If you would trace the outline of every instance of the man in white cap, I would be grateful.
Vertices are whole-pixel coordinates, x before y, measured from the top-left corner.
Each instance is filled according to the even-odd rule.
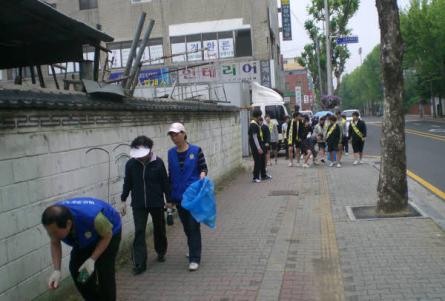
[[[125,176],[122,195],[121,196],[121,214],[126,215],[126,199],[131,191],[131,204],[135,228],[135,235],[133,245],[133,261],[134,265],[133,272],[136,275],[146,271],[147,249],[145,235],[148,214],[151,215],[153,225],[154,247],[157,254],[157,261],[164,262],[167,249],[167,242],[164,211],[165,201],[169,202],[170,194],[170,185],[166,169],[163,161],[152,152],[153,142],[150,138],[144,136],[139,136],[132,141],[130,155],[132,158],[127,162],[125,169]]]
[[[189,271],[198,271],[201,260],[202,244],[201,238],[200,223],[193,217],[189,211],[181,206],[183,194],[188,187],[196,181],[205,178],[208,172],[205,158],[201,147],[188,143],[186,131],[184,125],[180,123],[174,123],[169,127],[168,134],[175,146],[168,151],[169,173],[171,188],[171,202],[178,208],[178,214],[183,225],[184,231],[187,237],[187,241],[189,250]],[[168,204],[170,207],[172,204]]]

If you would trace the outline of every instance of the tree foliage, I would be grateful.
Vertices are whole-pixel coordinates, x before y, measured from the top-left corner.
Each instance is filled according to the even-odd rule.
[[[313,0],[308,8],[310,19],[305,22],[305,28],[311,38],[312,42],[304,47],[304,52],[297,59],[300,64],[305,67],[311,72],[317,93],[317,95],[326,95],[326,37],[322,25],[325,20],[324,11],[324,0]],[[350,19],[358,9],[359,4],[359,0],[329,0],[330,24],[330,36],[343,36],[348,35],[352,32],[347,26]],[[334,94],[336,94],[345,66],[345,64],[350,55],[346,46],[335,44],[335,39],[331,39],[331,58],[334,75],[337,81],[337,88]],[[319,78],[317,56],[317,42],[319,46],[319,55],[321,70],[321,78]],[[320,82],[322,85],[322,91],[320,91]]]
[[[433,96],[445,97],[445,53],[445,0],[412,0],[410,7],[400,13],[400,25],[404,42],[404,79],[405,83],[404,92],[404,106],[406,110],[413,105],[431,98]],[[344,106],[348,108],[363,108],[368,106],[369,102],[380,103],[384,100],[381,85],[380,63],[377,58],[381,55],[377,46],[367,57],[362,65],[357,68],[351,73],[344,76],[339,91]]]
[[[381,74],[380,51],[380,46],[376,46],[366,58],[361,66],[357,68],[351,73],[344,76],[342,83],[339,89],[339,95],[342,99],[342,108],[359,108],[364,112],[366,108],[370,108],[376,114],[381,106],[383,99],[383,90]]]

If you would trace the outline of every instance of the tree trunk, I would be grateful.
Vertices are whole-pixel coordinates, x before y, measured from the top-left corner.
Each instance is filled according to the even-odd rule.
[[[408,200],[406,169],[405,136],[404,129],[405,123],[403,105],[403,75],[402,71],[403,45],[400,29],[399,12],[397,4],[397,0],[376,0],[376,4],[378,12],[381,35],[381,61],[384,86],[384,112],[382,129],[381,148],[381,164],[378,187],[378,199],[377,210],[381,212],[387,213],[399,211],[406,208]]]

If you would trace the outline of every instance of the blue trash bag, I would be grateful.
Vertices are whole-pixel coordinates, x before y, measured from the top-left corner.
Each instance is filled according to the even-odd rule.
[[[200,223],[202,223],[208,226],[213,229],[217,228],[216,227],[216,200],[214,192],[214,185],[212,181],[206,177],[203,179],[195,182],[190,185],[184,193],[182,201],[181,206],[189,211],[194,218]]]

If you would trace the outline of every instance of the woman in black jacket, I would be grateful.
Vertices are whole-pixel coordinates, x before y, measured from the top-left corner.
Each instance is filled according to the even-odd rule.
[[[149,138],[145,136],[139,136],[132,141],[130,155],[132,158],[127,162],[125,169],[125,176],[122,195],[121,196],[121,214],[125,216],[126,210],[126,200],[131,190],[131,204],[135,228],[135,235],[133,245],[133,260],[134,266],[133,271],[135,275],[146,271],[147,249],[145,238],[145,233],[148,216],[150,213],[153,224],[154,246],[157,253],[157,258],[159,262],[164,262],[167,249],[167,242],[164,211],[165,204],[164,197],[169,203],[170,193],[170,185],[166,169],[162,159],[156,156],[152,151],[153,145],[153,141]]]

